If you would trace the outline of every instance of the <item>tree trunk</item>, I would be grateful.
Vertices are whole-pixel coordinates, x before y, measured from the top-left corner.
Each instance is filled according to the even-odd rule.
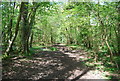
[[[28,44],[30,44],[29,47],[32,47],[33,36],[33,32],[32,29],[35,21],[35,17],[36,11],[40,5],[35,2],[33,2],[33,5],[34,9],[33,7],[31,11],[32,11],[30,18],[30,19],[29,28],[30,26],[28,34],[29,40],[28,38],[29,42]],[[32,32],[31,33],[31,31],[32,31]]]
[[[9,39],[9,44],[6,50],[6,53],[9,54],[12,48],[14,42],[17,36],[19,28],[19,25],[21,18],[22,11],[23,5],[21,4],[19,15],[17,21],[15,29],[15,33],[11,39],[10,41]]]
[[[117,37],[118,45],[118,54],[120,54],[120,0],[118,3],[118,25],[117,29],[118,33]]]
[[[28,17],[28,2],[22,2],[23,7],[22,8],[22,13],[21,18],[22,22],[22,26],[21,30],[22,34],[22,40],[21,38],[22,42],[22,47],[23,51],[22,49],[23,54],[28,54],[29,52],[28,39],[29,41],[29,30]]]
[[[32,48],[33,37],[33,33],[32,31],[30,38],[30,48]]]
[[[116,61],[113,60],[113,54],[111,49],[107,41],[107,37],[105,40],[105,42],[106,44],[110,53],[110,58],[112,63],[115,63],[116,66],[119,70],[119,66]]]

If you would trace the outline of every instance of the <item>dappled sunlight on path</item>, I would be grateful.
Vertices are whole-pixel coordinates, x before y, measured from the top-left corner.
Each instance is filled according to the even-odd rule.
[[[22,58],[16,58],[16,57],[11,59],[10,63],[5,64],[7,60],[4,60],[3,63],[3,79],[27,79],[38,80],[38,81],[42,78],[43,79],[73,79],[73,80],[77,78],[80,79],[80,78],[83,79],[99,79],[103,78],[104,80],[104,77],[99,77],[99,74],[97,77],[96,73],[94,76],[93,71],[91,75],[91,68],[84,65],[84,61],[81,61],[80,58],[85,58],[86,52],[85,52],[82,50],[70,50],[70,48],[68,48],[62,45],[63,46],[58,45],[60,46],[53,46],[59,49],[58,51],[43,51],[39,50],[30,58],[20,57]],[[8,67],[9,65],[9,69]]]

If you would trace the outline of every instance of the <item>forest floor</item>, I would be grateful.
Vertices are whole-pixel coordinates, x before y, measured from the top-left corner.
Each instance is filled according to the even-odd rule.
[[[88,60],[89,56],[89,53],[81,49],[73,49],[64,45],[61,44],[57,45],[50,46],[59,49],[56,51],[49,51],[49,48],[45,47],[35,49],[35,54],[32,54],[34,55],[28,57],[24,56],[16,56],[9,59],[3,60],[2,63],[2,67],[3,71],[2,76],[3,79],[27,79],[38,80],[38,81],[42,78],[43,79],[70,79],[74,81],[80,79],[108,79],[107,76],[113,75],[108,72],[104,71],[101,69],[96,69],[96,67],[94,66],[88,66],[85,64]],[[118,77],[120,77],[120,75],[115,75]],[[44,51],[41,51],[41,49],[44,49]]]

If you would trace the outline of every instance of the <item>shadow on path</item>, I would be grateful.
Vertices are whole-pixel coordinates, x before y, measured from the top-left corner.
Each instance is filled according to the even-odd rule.
[[[68,57],[70,56],[61,51],[39,51],[39,52],[35,54],[30,58],[29,59],[27,58],[20,58],[18,59],[12,58],[11,61],[7,60],[3,60],[3,71],[2,78],[5,79],[27,79],[38,80],[38,81],[42,78],[43,79],[71,79],[75,80],[75,77],[79,78],[81,77],[76,77],[80,75],[81,76],[87,72],[88,71],[89,71],[82,61],[76,60],[76,58],[74,57]],[[86,72],[83,71],[87,70],[86,71]],[[60,47],[59,45],[58,47]]]

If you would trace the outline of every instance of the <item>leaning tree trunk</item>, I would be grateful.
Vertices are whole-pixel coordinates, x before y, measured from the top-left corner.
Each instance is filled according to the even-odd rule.
[[[32,48],[33,35],[34,32],[32,31],[33,25],[34,27],[35,17],[36,11],[40,5],[39,3],[33,2],[33,5],[34,9],[33,7],[31,11],[32,11],[30,18],[29,29],[28,35],[29,39],[28,38],[29,43],[28,43],[30,48],[31,46]]]
[[[17,21],[15,29],[15,32],[11,39],[10,41],[9,39],[9,44],[7,48],[6,53],[9,54],[12,48],[14,42],[17,36],[19,28],[19,25],[21,18],[22,11],[23,5],[21,4],[19,15]]]

